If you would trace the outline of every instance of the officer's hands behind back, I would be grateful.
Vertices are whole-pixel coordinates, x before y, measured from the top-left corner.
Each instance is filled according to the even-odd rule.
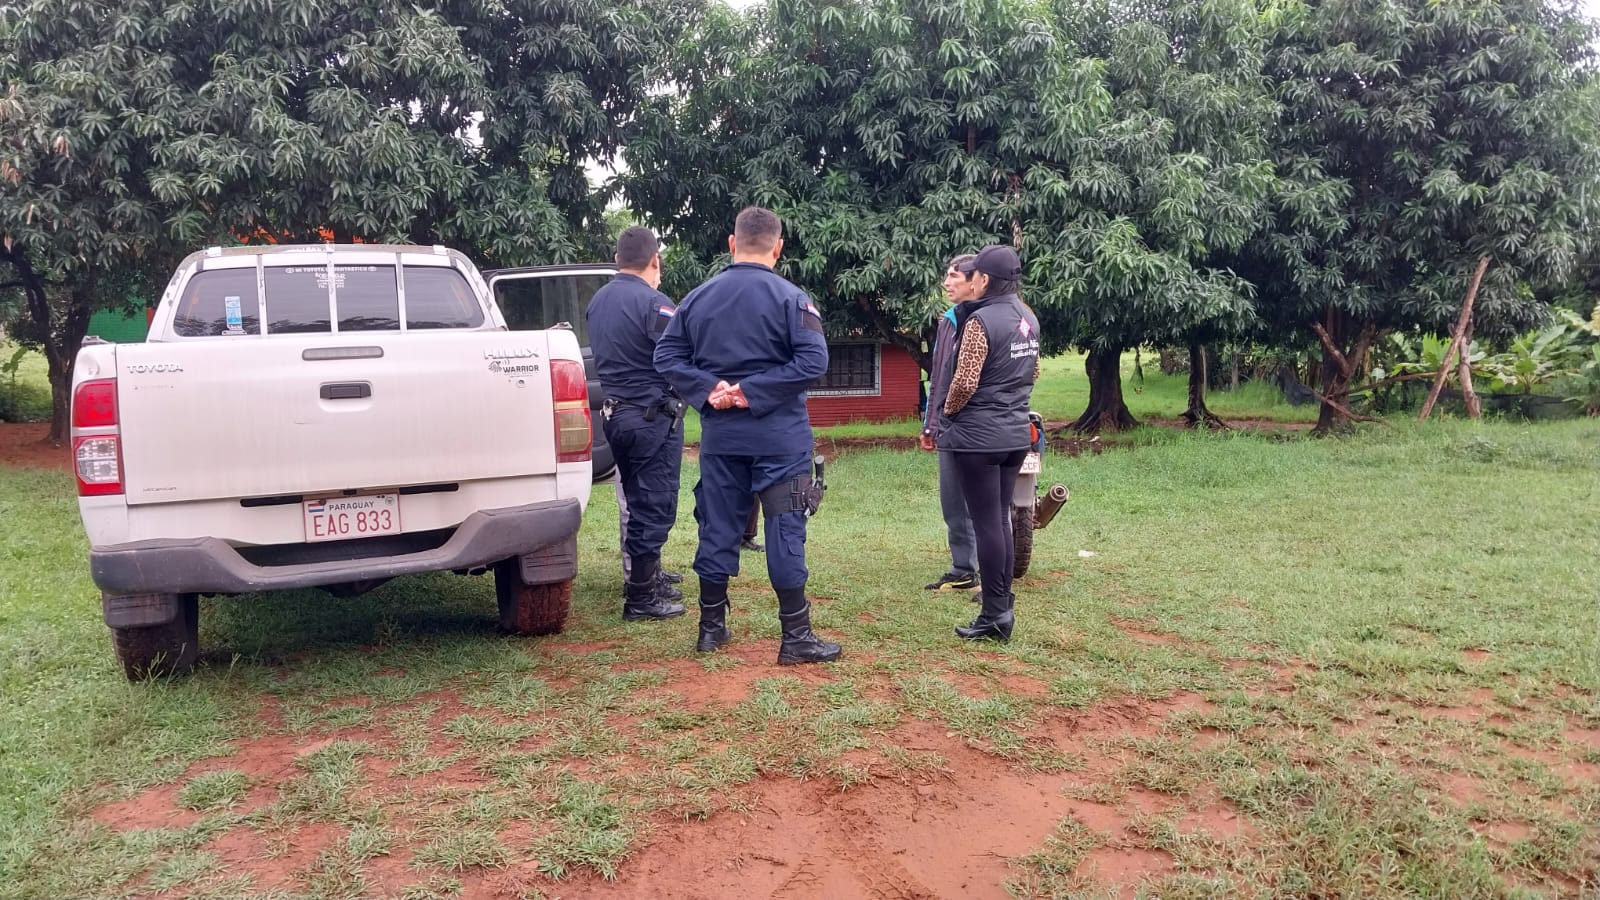
[[[741,408],[749,408],[749,403],[738,384],[730,385],[725,381],[720,381],[708,396],[708,402],[714,409],[723,410],[736,407]]]

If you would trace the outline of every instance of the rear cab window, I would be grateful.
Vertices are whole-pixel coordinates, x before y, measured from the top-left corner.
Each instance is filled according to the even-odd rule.
[[[483,309],[467,281],[457,269],[444,267],[406,266],[405,271],[407,329],[474,328],[483,324]]]
[[[389,259],[389,263],[335,262],[331,270],[325,259],[291,263],[266,257],[257,266],[209,269],[194,274],[184,286],[173,321],[173,332],[182,337],[395,331],[414,329],[474,329],[485,324],[484,311],[476,293],[462,272],[450,265],[395,264],[395,254],[361,254]]]
[[[178,301],[173,326],[174,333],[186,337],[255,334],[260,330],[260,311],[256,269],[252,268],[237,268],[201,272],[190,279]]]

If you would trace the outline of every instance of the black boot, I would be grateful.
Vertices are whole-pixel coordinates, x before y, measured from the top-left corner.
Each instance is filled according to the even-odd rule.
[[[654,573],[652,577],[656,586],[656,599],[672,602],[682,601],[682,591],[674,587],[674,573],[670,573],[660,567],[660,556],[656,554],[643,554],[629,557],[627,570],[629,582],[643,583],[646,573]],[[683,576],[677,575],[675,580],[681,582]]]
[[[642,580],[630,580],[625,585],[625,600],[623,614],[624,620],[663,619],[676,617],[685,614],[685,607],[666,595],[667,586],[659,576],[659,570],[656,563],[652,561],[642,566],[637,558],[633,564],[633,576]]]
[[[986,596],[982,600],[983,606],[979,616],[968,626],[956,626],[955,633],[961,638],[972,641],[990,639],[1009,641],[1013,630],[1014,618],[1012,607],[1014,596],[993,601]]]
[[[731,640],[731,632],[726,623],[726,613],[728,608],[727,583],[715,583],[702,578],[700,582],[700,596],[699,600],[700,614],[699,634],[695,649],[702,653],[713,652]]]
[[[677,573],[669,573],[664,570],[658,569],[656,579],[658,594],[663,599],[676,602],[683,599],[683,591],[673,585],[682,581],[682,576],[678,574],[678,582],[674,582],[669,575]]]
[[[797,588],[775,589],[779,600],[779,612],[782,634],[778,663],[782,665],[831,661],[839,658],[842,652],[839,644],[823,641],[814,634],[810,626],[810,605],[803,585]]]

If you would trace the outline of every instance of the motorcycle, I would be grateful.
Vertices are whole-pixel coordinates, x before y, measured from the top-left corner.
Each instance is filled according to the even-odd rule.
[[[1030,410],[1029,415],[1032,443],[1025,458],[1014,489],[1011,515],[1014,543],[1014,559],[1013,578],[1021,578],[1026,574],[1031,563],[1035,531],[1042,529],[1050,523],[1070,496],[1070,491],[1065,485],[1058,483],[1051,486],[1043,496],[1037,495],[1047,437],[1042,416]]]

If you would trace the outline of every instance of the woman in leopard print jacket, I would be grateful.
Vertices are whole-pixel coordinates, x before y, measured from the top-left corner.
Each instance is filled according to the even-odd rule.
[[[991,639],[1008,640],[1014,627],[1012,493],[1031,438],[1028,411],[1032,388],[1038,376],[1039,322],[1019,297],[1021,266],[1017,254],[1007,246],[989,245],[957,268],[973,282],[975,298],[957,306],[957,348],[937,430],[938,449],[953,453],[957,478],[970,513],[976,537],[981,585],[981,614],[968,626],[955,628],[957,635],[968,640]]]

